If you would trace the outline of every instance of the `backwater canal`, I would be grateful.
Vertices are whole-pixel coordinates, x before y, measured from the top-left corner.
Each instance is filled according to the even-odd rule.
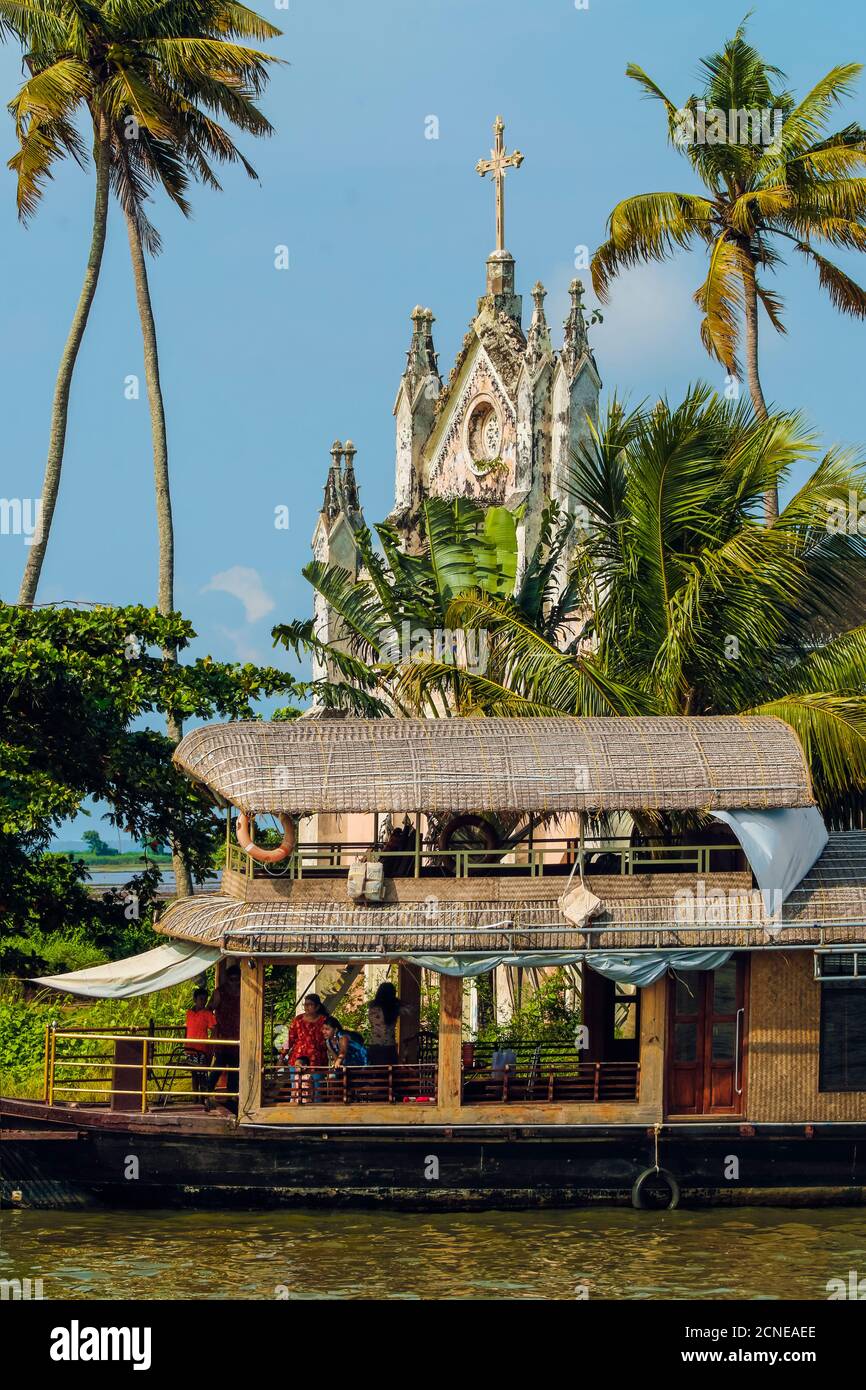
[[[7,1211],[0,1214],[0,1278],[41,1278],[44,1298],[133,1300],[308,1299],[610,1299],[627,1300],[828,1299],[827,1281],[866,1275],[866,1212],[861,1208],[784,1209],[740,1208],[644,1212],[602,1207],[590,1209],[427,1214],[373,1210],[295,1210],[280,1212]]]

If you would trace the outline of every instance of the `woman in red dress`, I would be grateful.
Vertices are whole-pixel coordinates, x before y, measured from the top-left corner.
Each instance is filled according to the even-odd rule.
[[[287,1042],[281,1054],[281,1060],[292,1068],[300,1057],[309,1058],[309,1066],[326,1068],[328,1064],[328,1057],[323,1027],[327,1014],[317,993],[305,996],[303,1013],[295,1017],[290,1026]]]

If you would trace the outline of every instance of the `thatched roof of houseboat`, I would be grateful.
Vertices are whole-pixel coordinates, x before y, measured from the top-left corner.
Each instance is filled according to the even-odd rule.
[[[201,727],[184,736],[173,759],[191,777],[245,812],[439,812],[623,810],[714,810],[803,807],[814,803],[801,745],[789,726],[773,717],[714,717],[361,720],[231,723]]]
[[[424,901],[358,906],[347,900],[343,880],[332,880],[332,900],[293,901],[289,898],[249,901],[218,895],[178,899],[162,917],[156,930],[166,935],[228,949],[302,956],[307,953],[346,952],[352,955],[394,955],[411,951],[569,950],[595,947],[623,949],[668,946],[754,946],[817,945],[866,941],[866,832],[833,833],[819,860],[787,899],[777,917],[768,912],[762,895],[751,887],[751,875],[735,872],[701,876],[683,874],[593,875],[586,881],[602,902],[602,911],[585,930],[571,927],[558,909],[565,882],[561,877],[486,879],[485,898],[448,900],[445,880],[436,880],[437,894]]]

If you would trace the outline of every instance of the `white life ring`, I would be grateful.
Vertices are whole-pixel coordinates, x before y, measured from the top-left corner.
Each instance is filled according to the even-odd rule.
[[[296,831],[294,822],[288,814],[282,813],[279,817],[284,832],[281,844],[273,849],[267,849],[256,845],[253,840],[254,818],[239,810],[237,817],[236,832],[239,845],[250,858],[262,863],[275,863],[282,862],[289,858],[294,851],[296,843]]]

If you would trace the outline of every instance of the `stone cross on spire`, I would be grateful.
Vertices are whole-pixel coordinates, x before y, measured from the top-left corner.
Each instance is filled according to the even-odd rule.
[[[508,168],[519,168],[525,157],[518,149],[506,155],[503,138],[504,124],[502,117],[497,116],[493,126],[494,136],[494,146],[489,160],[480,159],[476,165],[476,172],[482,176],[488,173],[492,174],[495,187],[496,211],[496,252],[505,251],[504,226],[504,185],[505,173]]]

